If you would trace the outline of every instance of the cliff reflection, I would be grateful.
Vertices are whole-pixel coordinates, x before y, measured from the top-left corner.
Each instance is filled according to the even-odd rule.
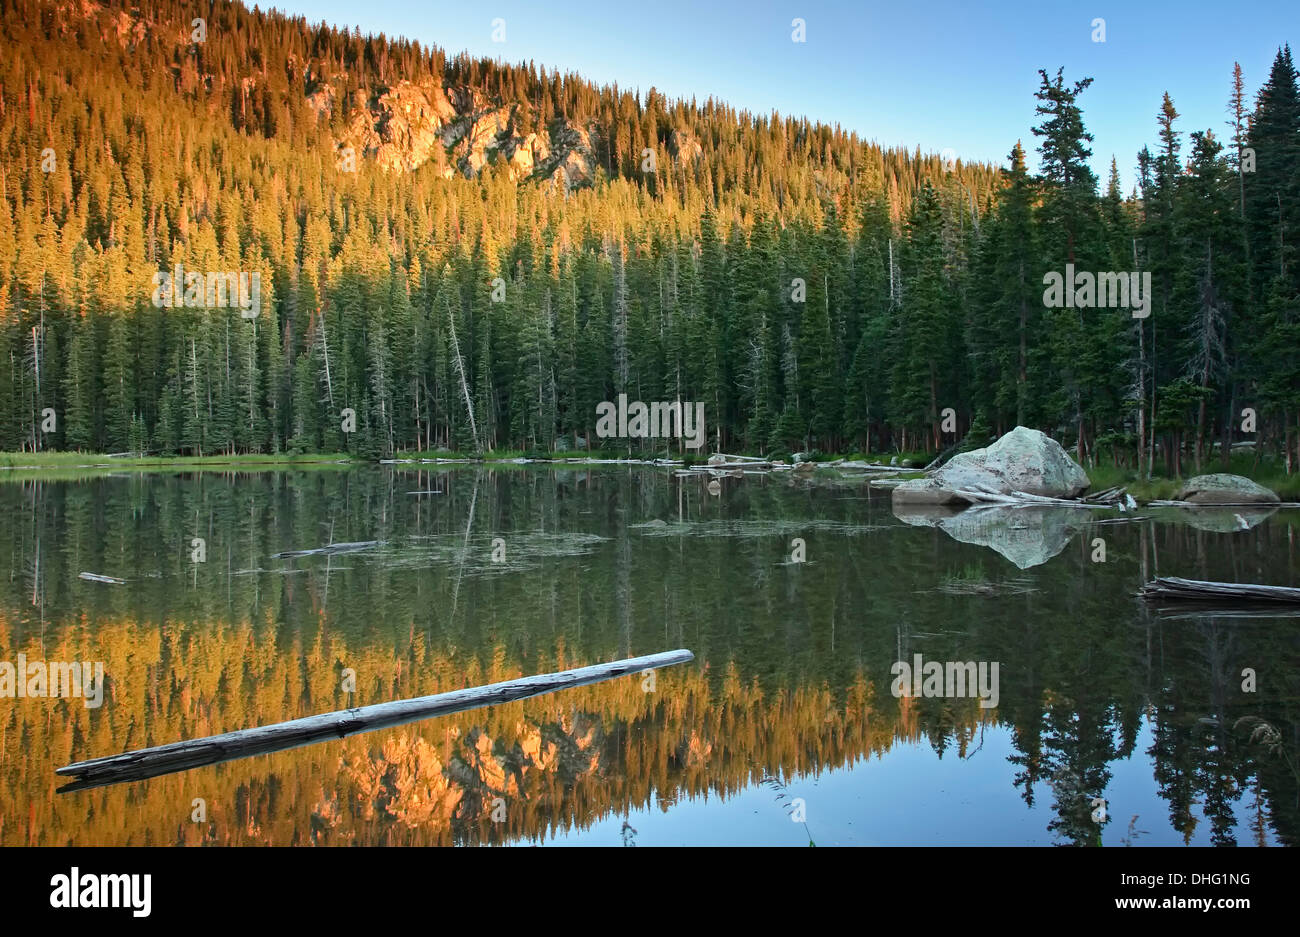
[[[948,759],[968,757],[989,725],[1008,726],[1015,740],[1015,784],[1027,803],[1051,793],[1054,832],[1063,842],[1096,843],[1092,796],[1106,787],[1117,759],[1148,758],[1174,830],[1190,838],[1202,813],[1216,842],[1297,841],[1297,636],[1284,621],[1160,620],[1132,601],[1133,586],[1158,559],[1160,572],[1222,578],[1247,561],[1277,583],[1292,583],[1295,515],[1284,512],[1253,529],[1222,535],[1177,524],[1105,526],[1113,561],[1094,565],[1082,544],[1032,569],[1034,592],[994,596],[950,596],[934,586],[983,550],[893,522],[887,503],[747,479],[719,497],[652,471],[441,473],[437,479],[366,470],[309,475],[205,476],[0,486],[0,509],[18,520],[0,536],[0,659],[103,660],[108,679],[104,706],[87,710],[79,700],[0,700],[0,843],[446,844],[533,841],[634,810],[709,794],[726,798],[769,777],[814,774],[886,755],[899,744],[925,743]],[[652,693],[635,677],[329,743],[78,794],[57,796],[54,768],[72,761],[355,705],[433,693],[678,646],[692,647],[699,661],[658,673]],[[928,659],[1001,661],[1001,705],[982,711],[975,699],[893,698],[889,664],[922,651]],[[384,541],[375,552],[270,560],[285,550],[362,539]],[[805,528],[809,563],[788,563],[790,532]],[[77,580],[83,569],[127,578],[123,587]],[[1241,720],[1262,719],[1277,732],[1272,745]],[[190,540],[203,535],[208,561],[190,562]],[[1150,752],[1137,746],[1144,719],[1154,727]],[[636,527],[658,518],[695,533]],[[439,499],[403,498],[414,488],[445,490]],[[494,538],[504,539],[508,567],[491,559]],[[1245,668],[1260,674],[1255,692],[1241,691]],[[356,672],[356,693],[343,692],[345,667]],[[1240,810],[1254,810],[1249,830],[1238,828]]]

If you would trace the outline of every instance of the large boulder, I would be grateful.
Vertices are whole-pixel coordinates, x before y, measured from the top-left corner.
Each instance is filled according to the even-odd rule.
[[[1090,482],[1082,468],[1072,460],[1059,443],[1040,431],[1018,426],[988,447],[958,454],[937,472],[935,478],[948,487],[966,487],[969,481],[993,486],[1000,493],[1024,492],[1048,497],[1071,498],[1086,490]]]
[[[954,492],[963,489],[984,489],[1003,494],[1018,492],[1057,498],[1074,498],[1091,484],[1086,474],[1054,439],[1039,431],[1018,426],[988,447],[958,454],[929,478],[907,481],[894,488],[893,499],[894,504],[948,504],[965,500]]]
[[[1281,500],[1275,492],[1245,477],[1229,474],[1208,474],[1194,477],[1186,481],[1176,500],[1202,504],[1236,504],[1277,503]]]

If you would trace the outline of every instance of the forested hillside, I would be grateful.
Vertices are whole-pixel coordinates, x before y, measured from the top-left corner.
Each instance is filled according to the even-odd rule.
[[[1176,90],[1150,105],[1155,143],[1134,155],[1141,186],[1125,196],[1114,171],[1104,187],[1088,167],[1090,139],[1081,110],[1088,83],[1045,70],[1036,102],[1025,101],[1026,133],[1002,169],[881,147],[836,127],[587,83],[578,75],[444,55],[441,50],[216,3],[198,28],[192,4],[3,1],[0,40],[0,448],[187,453],[346,450],[371,457],[412,449],[556,448],[592,440],[598,402],[617,399],[703,401],[711,448],[755,451],[939,450],[965,436],[973,444],[1021,422],[1063,437],[1086,460],[1204,462],[1213,440],[1258,439],[1293,465],[1300,443],[1300,109],[1290,48],[1280,48],[1269,76],[1224,75],[1227,124],[1188,131],[1177,123]],[[1151,273],[1151,311],[1045,306],[1043,275],[1077,269]],[[237,306],[155,305],[157,273],[184,270],[259,273],[260,314],[246,319]],[[1042,174],[1026,171],[1025,147],[1038,148]],[[1254,432],[1242,432],[1242,409],[1256,412]]]

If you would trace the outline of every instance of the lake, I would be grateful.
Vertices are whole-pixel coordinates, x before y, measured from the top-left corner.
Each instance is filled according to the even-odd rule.
[[[505,844],[610,845],[1295,844],[1300,830],[1300,619],[1281,610],[1246,617],[1229,609],[1151,608],[1134,593],[1156,575],[1300,586],[1295,538],[1300,512],[990,508],[949,515],[893,513],[888,492],[851,480],[781,474],[705,479],[637,465],[555,468],[401,465],[173,474],[117,473],[70,480],[0,483],[0,661],[103,662],[103,704],[46,695],[0,698],[0,844]],[[677,648],[694,651],[694,662],[527,700],[131,783],[61,794],[55,769],[71,762],[359,705],[410,697]],[[938,662],[945,678],[968,661],[996,680],[996,697],[943,682],[896,695],[898,663]],[[275,558],[276,553],[376,540],[356,551]],[[82,571],[125,582],[85,581]]]

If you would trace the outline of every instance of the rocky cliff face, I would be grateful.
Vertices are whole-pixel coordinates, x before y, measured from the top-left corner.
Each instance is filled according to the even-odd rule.
[[[432,79],[415,83],[408,80],[352,91],[347,127],[334,142],[339,162],[350,146],[356,161],[370,160],[387,172],[412,172],[431,163],[444,179],[458,174],[474,179],[487,165],[501,166],[512,181],[552,181],[568,190],[594,182],[597,163],[593,149],[594,123],[584,126],[569,120],[553,120],[547,127],[533,133],[536,123],[528,103],[489,100],[481,91],[465,86],[449,86]],[[130,51],[149,39],[170,50],[170,58],[190,63],[195,49],[190,21],[162,25],[145,10],[117,11],[96,0],[53,0],[54,21],[65,34],[83,21],[91,21],[105,38]],[[303,62],[289,55],[290,71],[307,79],[307,104],[318,120],[329,120],[342,104],[340,74],[322,73],[319,62]],[[265,84],[265,71],[240,78],[240,90],[250,100]],[[674,142],[674,153],[684,152],[689,159],[699,155],[700,147],[688,134]],[[214,76],[205,72],[199,79],[212,91]]]
[[[513,181],[553,179],[567,190],[593,182],[596,167],[591,136],[594,128],[584,128],[571,121],[556,121],[538,134],[520,129],[532,124],[526,104],[495,104],[473,89],[401,81],[393,86],[357,94],[351,120],[336,145],[341,153],[351,146],[357,159],[371,159],[384,171],[411,172],[431,162],[445,179],[457,173],[473,179],[488,165],[500,165]],[[334,88],[327,83],[308,97],[316,114],[327,119],[336,104]]]

